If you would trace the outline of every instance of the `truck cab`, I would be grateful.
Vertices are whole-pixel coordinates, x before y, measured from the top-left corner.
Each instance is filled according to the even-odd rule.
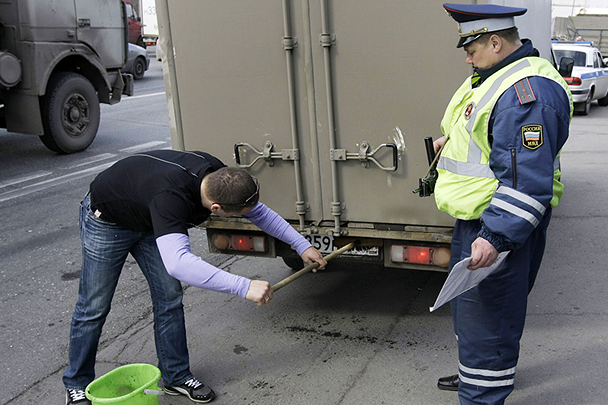
[[[145,48],[146,44],[143,38],[143,29],[142,18],[139,16],[132,3],[131,0],[122,0],[125,4],[126,10],[126,14],[128,22],[128,42]]]
[[[96,136],[100,118],[100,103],[114,104],[119,102],[122,94],[132,94],[133,86],[132,76],[120,72],[126,61],[127,51],[126,9],[122,0],[59,0],[49,3],[36,0],[5,0],[0,3],[0,127],[12,132],[37,135],[48,148],[59,153],[72,153],[86,149]]]

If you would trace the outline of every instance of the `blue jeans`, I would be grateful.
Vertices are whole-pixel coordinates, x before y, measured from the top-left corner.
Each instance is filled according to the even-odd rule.
[[[182,302],[183,292],[180,282],[168,274],[163,264],[152,232],[140,232],[127,230],[117,225],[95,217],[90,208],[90,200],[87,195],[81,204],[80,215],[80,225],[83,259],[78,298],[73,315],[71,326],[69,352],[69,365],[63,376],[63,381],[66,389],[84,389],[95,377],[95,359],[102,328],[110,309],[111,303],[121,271],[129,253],[134,257],[146,278],[150,288],[153,308],[155,341],[160,370],[165,384],[172,386],[180,385],[192,377],[189,367],[189,359],[186,339],[185,322]]]

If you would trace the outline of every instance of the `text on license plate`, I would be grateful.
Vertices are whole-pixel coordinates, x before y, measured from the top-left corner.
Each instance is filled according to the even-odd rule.
[[[325,235],[314,234],[312,235],[305,235],[305,237],[318,251],[324,255],[328,254],[338,249],[338,248],[334,246],[334,240],[333,236]],[[377,257],[379,254],[379,247],[357,246],[343,253],[343,255],[354,256],[372,256]]]

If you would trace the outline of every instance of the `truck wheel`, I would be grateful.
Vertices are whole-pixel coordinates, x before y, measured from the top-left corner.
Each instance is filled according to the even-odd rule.
[[[146,69],[145,68],[145,62],[143,58],[139,57],[134,61],[133,71],[133,75],[134,79],[138,80],[143,78]]]
[[[98,97],[94,87],[86,78],[79,74],[68,72],[63,72],[52,77],[48,84],[46,94],[42,97],[41,105],[44,134],[40,137],[45,146],[58,153],[65,154],[81,151],[87,148],[92,142],[96,136],[100,120],[100,107]]]
[[[303,261],[300,257],[296,257],[290,256],[292,257],[282,257],[283,260],[285,264],[293,270],[301,270],[305,265]]]

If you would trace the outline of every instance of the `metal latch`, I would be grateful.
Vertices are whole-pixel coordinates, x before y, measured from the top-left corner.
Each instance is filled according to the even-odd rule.
[[[396,171],[398,167],[398,147],[394,144],[386,143],[380,145],[370,152],[371,146],[367,141],[360,142],[359,153],[353,152],[348,152],[344,149],[334,149],[330,150],[330,159],[334,161],[342,161],[355,159],[361,161],[364,167],[369,167],[369,161],[373,162],[377,167],[385,171]],[[392,149],[392,154],[393,166],[384,166],[374,157],[380,150],[386,147]]]
[[[260,151],[250,144],[245,142],[237,143],[234,146],[235,159],[237,167],[244,168],[251,168],[258,160],[264,160],[269,167],[274,165],[273,159],[290,160],[294,161],[299,159],[299,149],[284,149],[279,152],[273,152],[274,145],[270,141],[266,141],[262,151]],[[250,164],[241,164],[241,151],[244,151],[244,148],[250,148],[257,156]]]

